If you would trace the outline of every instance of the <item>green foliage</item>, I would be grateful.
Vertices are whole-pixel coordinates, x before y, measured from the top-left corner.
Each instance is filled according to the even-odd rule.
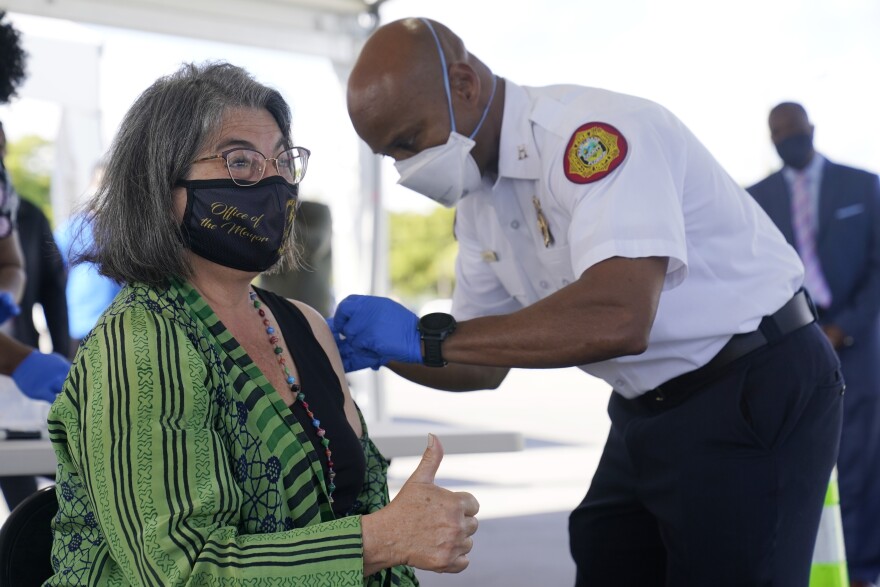
[[[389,266],[392,294],[413,303],[420,303],[429,299],[451,297],[454,280],[454,263],[458,248],[453,233],[454,210],[440,208],[427,215],[412,213],[390,213],[390,253]]]
[[[50,195],[51,169],[51,155],[52,143],[43,137],[32,135],[27,135],[14,142],[9,142],[7,146],[7,156],[5,162],[11,176],[13,185],[20,196],[27,199],[41,208],[51,222],[52,214]]]

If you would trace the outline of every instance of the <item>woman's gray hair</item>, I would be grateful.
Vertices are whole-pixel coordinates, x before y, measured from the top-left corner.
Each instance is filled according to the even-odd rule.
[[[190,278],[192,270],[188,262],[179,224],[174,214],[172,191],[177,181],[187,176],[191,164],[219,130],[223,115],[230,108],[264,108],[273,116],[289,146],[293,146],[290,133],[291,110],[278,91],[260,84],[245,69],[226,63],[185,64],[177,72],[157,80],[137,99],[124,118],[109,153],[104,174],[94,197],[86,204],[85,213],[90,221],[94,239],[90,246],[74,258],[74,262],[90,262],[96,264],[100,273],[122,283],[140,282],[159,287],[171,277]],[[296,246],[287,242],[281,259],[272,270],[286,263],[296,266]]]

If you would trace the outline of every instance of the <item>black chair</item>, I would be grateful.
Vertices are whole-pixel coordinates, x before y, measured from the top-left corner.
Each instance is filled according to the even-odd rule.
[[[0,587],[38,587],[53,574],[50,555],[52,540],[51,522],[58,510],[54,485],[38,491],[24,500],[13,510],[0,530]]]

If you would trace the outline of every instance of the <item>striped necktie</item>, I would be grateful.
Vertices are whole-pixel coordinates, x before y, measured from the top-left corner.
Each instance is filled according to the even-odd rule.
[[[817,305],[823,308],[828,308],[832,300],[831,292],[823,274],[816,246],[817,224],[807,174],[803,172],[796,172],[792,188],[792,225],[796,247],[799,253],[805,269],[804,285]]]

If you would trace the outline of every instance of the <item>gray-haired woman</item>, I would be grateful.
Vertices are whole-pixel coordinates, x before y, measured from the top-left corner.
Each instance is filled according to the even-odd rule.
[[[80,346],[64,389],[50,412],[50,431],[59,462],[52,585],[415,585],[411,566],[440,571],[461,571],[467,564],[479,505],[470,494],[449,492],[432,483],[443,449],[432,436],[420,466],[389,505],[386,478],[387,463],[367,436],[365,425],[350,395],[333,338],[318,312],[250,285],[259,273],[294,258],[289,232],[296,209],[297,187],[306,172],[309,151],[291,143],[289,109],[279,93],[254,81],[244,70],[227,64],[189,65],[152,85],[130,109],[113,146],[102,185],[90,206],[95,244],[83,257],[126,286]]]

